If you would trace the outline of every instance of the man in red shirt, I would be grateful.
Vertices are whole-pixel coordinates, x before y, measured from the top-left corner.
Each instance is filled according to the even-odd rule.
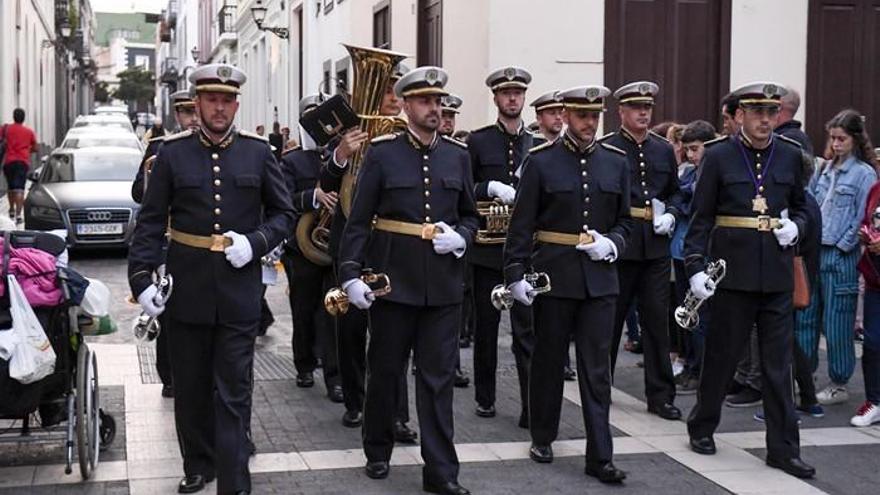
[[[4,126],[0,132],[0,136],[6,143],[6,151],[3,160],[3,171],[7,181],[9,205],[9,217],[15,219],[16,223],[21,223],[27,171],[29,167],[31,153],[38,151],[35,134],[31,129],[23,125],[25,114],[24,109],[16,108],[13,113],[14,123]]]

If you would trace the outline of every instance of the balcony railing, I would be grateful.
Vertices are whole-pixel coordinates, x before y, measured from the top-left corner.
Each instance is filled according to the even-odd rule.
[[[177,84],[178,78],[178,62],[176,57],[168,57],[163,60],[161,66],[161,72],[160,81],[164,84]]]
[[[218,16],[218,35],[222,35],[226,33],[235,33],[235,26],[237,6],[237,2],[234,0],[226,0],[223,6],[219,9]]]
[[[178,0],[169,0],[166,12],[166,20],[169,27],[173,29],[176,27],[176,24],[179,7],[178,6]]]

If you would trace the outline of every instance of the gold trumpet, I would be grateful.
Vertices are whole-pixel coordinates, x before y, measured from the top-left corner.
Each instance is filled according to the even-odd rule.
[[[498,198],[491,201],[477,201],[477,211],[480,217],[484,218],[486,227],[477,231],[475,242],[479,244],[503,244],[505,241],[511,217],[513,210],[513,206],[504,204]]]
[[[691,330],[697,326],[700,320],[698,311],[701,306],[706,300],[698,298],[692,294],[692,290],[688,289],[685,295],[683,303],[674,310],[674,317],[676,322],[682,329]],[[709,263],[705,271],[709,277],[716,285],[723,279],[726,274],[726,262],[722,259]]]
[[[494,286],[490,296],[493,306],[500,311],[508,310],[514,305],[514,299],[511,291],[502,284]],[[548,292],[552,289],[551,285],[550,278],[545,272],[530,272],[523,275],[523,280],[532,285],[533,289],[530,293],[534,296]]]
[[[349,308],[349,298],[345,291],[340,287],[336,287],[331,289],[325,294],[324,301],[325,310],[331,315],[346,314]],[[376,297],[380,297],[386,295],[391,292],[391,286],[389,277],[383,273],[376,274],[369,270],[365,270],[359,278],[365,283],[373,289],[371,293]]]

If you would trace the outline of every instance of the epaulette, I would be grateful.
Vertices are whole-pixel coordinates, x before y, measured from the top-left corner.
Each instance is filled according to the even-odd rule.
[[[555,142],[556,141],[547,141],[543,143],[533,147],[528,150],[529,154],[532,154],[536,152],[550,148]]]
[[[729,135],[725,135],[709,141],[708,141],[704,143],[704,147],[710,146],[724,141],[728,139],[729,139]]]
[[[294,151],[301,149],[301,147],[300,145],[296,145],[282,152],[282,156],[284,156]]]
[[[496,123],[491,123],[479,128],[472,130],[471,133],[481,132],[482,131],[492,128],[496,126]]]
[[[616,134],[616,132],[612,131],[598,138],[599,143],[600,142],[604,140],[608,139]]]
[[[648,134],[649,134],[660,139],[664,142],[669,143],[669,140],[665,137],[653,131],[650,131],[649,129]]]
[[[802,149],[803,147],[801,143],[796,140],[784,135],[779,134],[781,135],[776,135],[776,137],[790,144],[795,145],[798,149]]]
[[[193,135],[193,131],[190,129],[188,129],[165,137],[164,138],[164,142],[170,142],[176,140],[182,139]]]
[[[238,132],[241,136],[259,140],[268,143],[269,141],[267,137],[256,134],[249,131],[244,130],[240,129]]]
[[[607,143],[600,143],[602,147],[609,150],[620,154],[626,156],[626,152],[623,150],[617,147]]]
[[[449,142],[458,146],[465,149],[468,149],[468,145],[465,143],[454,138],[447,136],[443,135],[445,136],[441,136],[441,138],[448,142]]]
[[[390,133],[382,135],[376,137],[371,140],[371,144],[375,144],[390,141],[396,138],[399,135],[396,133]]]

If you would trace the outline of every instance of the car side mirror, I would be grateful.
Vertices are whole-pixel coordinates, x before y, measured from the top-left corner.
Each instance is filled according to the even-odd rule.
[[[39,170],[30,170],[27,174],[27,179],[33,182],[38,182],[39,175]]]
[[[47,162],[49,158],[49,155],[45,155],[40,158],[41,165],[45,165]]]

